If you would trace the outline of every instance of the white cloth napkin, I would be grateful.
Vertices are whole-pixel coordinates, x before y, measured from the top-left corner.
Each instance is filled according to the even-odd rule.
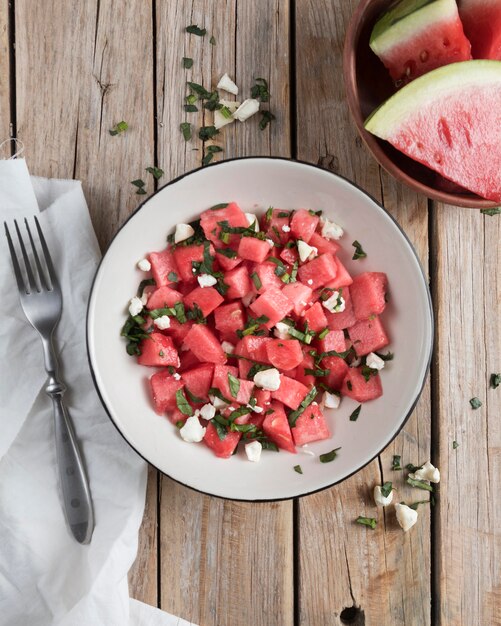
[[[0,288],[3,317],[0,332],[2,362],[0,380],[0,621],[3,626],[188,626],[186,621],[129,598],[127,574],[136,556],[138,531],[144,510],[147,470],[145,462],[127,446],[107,417],[94,390],[87,362],[85,339],[85,315],[90,286],[100,255],[80,183],[75,181],[52,180],[30,177],[24,159],[0,161],[0,217],[13,227],[13,219],[38,214],[63,290],[63,315],[56,334],[61,376],[69,387],[64,399],[72,416],[86,462],[95,511],[96,523],[91,545],[79,545],[67,531],[61,502],[53,436],[52,403],[43,390],[45,381],[41,345],[36,333],[27,322],[21,310],[5,237],[0,234]]]

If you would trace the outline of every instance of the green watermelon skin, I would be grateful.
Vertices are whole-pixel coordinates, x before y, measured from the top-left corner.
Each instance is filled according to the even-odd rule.
[[[474,59],[482,59],[501,60],[501,4],[500,0],[461,0],[459,3],[459,12],[463,25],[465,33],[470,41],[472,49],[472,55]]]
[[[455,0],[401,0],[379,19],[371,34],[370,45],[373,51],[377,54],[388,70],[397,87],[403,86],[416,78],[444,65],[471,59],[471,45],[464,32]]]
[[[376,110],[364,123],[368,131],[385,140],[410,157],[470,191],[495,202],[501,202],[501,164],[500,160],[501,130],[501,61],[483,60],[473,60],[468,62],[452,64],[433,71],[419,78],[399,91]]]

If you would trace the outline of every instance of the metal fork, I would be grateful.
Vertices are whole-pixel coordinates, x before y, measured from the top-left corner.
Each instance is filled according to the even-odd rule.
[[[34,265],[30,262],[17,221],[14,222],[24,263],[27,282],[25,282],[18,257],[6,222],[4,224],[22,308],[29,322],[39,334],[42,342],[45,366],[48,376],[48,381],[44,391],[52,398],[54,413],[57,458],[66,519],[73,535],[77,541],[83,544],[90,543],[94,526],[94,517],[90,491],[86,474],[71,418],[63,402],[63,397],[66,387],[58,377],[58,365],[52,341],[54,331],[61,317],[62,305],[62,294],[44,236],[37,218],[34,217],[41,248],[40,257],[27,220],[24,220],[33,255]],[[43,270],[40,258],[44,259],[46,271]]]

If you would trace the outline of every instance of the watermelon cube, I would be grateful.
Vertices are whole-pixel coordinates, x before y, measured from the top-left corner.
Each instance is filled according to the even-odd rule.
[[[178,269],[172,252],[170,249],[166,249],[160,252],[153,252],[149,254],[149,260],[151,264],[151,271],[157,287],[165,286],[177,282],[178,276]],[[176,274],[176,280],[172,280]],[[170,273],[171,278],[168,277]]]
[[[251,291],[251,283],[248,270],[246,267],[241,265],[236,268],[226,272],[224,276],[224,282],[229,288],[226,294],[227,299],[243,298],[246,295]]]
[[[310,388],[315,384],[315,378],[312,374],[307,374],[305,370],[308,369],[315,369],[314,360],[312,356],[307,353],[305,353],[301,364],[297,367],[295,380]]]
[[[214,452],[217,457],[223,458],[227,458],[231,457],[240,440],[242,433],[228,431],[223,439],[220,438],[216,429],[211,422],[208,421],[203,441]]]
[[[333,356],[324,358],[321,363],[322,368],[329,369],[329,373],[325,378],[326,385],[331,389],[336,390],[340,390],[344,379],[349,369],[348,363],[339,357]]]
[[[239,377],[243,379],[247,379],[248,374],[252,366],[252,362],[244,359],[238,359],[238,367]]]
[[[338,257],[333,257],[336,267],[336,275],[334,279],[326,284],[326,286],[335,289],[348,286],[352,284],[353,280],[351,276],[347,270]]]
[[[250,335],[242,338],[237,344],[235,348],[235,355],[243,356],[258,362],[266,364],[270,364],[267,354],[266,348],[266,344],[273,339],[269,337],[256,336]]]
[[[238,379],[238,368],[231,366],[215,365],[212,383],[212,387],[219,389],[224,397],[232,402],[240,404],[246,404],[249,402],[254,386],[254,382],[241,379]],[[232,392],[229,380],[229,375],[237,379],[239,388],[235,397]]]
[[[178,302],[182,302],[183,298],[181,293],[167,286],[162,286],[152,292],[149,296],[146,307],[150,310],[167,307],[173,307]]]
[[[344,311],[337,313],[332,313],[326,310],[325,314],[328,322],[328,327],[333,330],[341,330],[349,328],[355,324],[357,320],[354,314],[350,291],[349,287],[344,287],[340,289],[340,293],[345,302],[345,307]]]
[[[308,243],[312,246],[317,248],[319,254],[330,253],[335,255],[341,246],[334,241],[328,240],[323,237],[318,233],[313,233]]]
[[[161,333],[156,332],[152,332],[147,339],[143,339],[140,343],[141,354],[138,356],[137,360],[140,365],[156,367],[163,366],[168,366],[179,367],[180,363],[178,353],[171,338]]]
[[[265,416],[262,427],[267,437],[279,447],[293,453],[296,452],[290,429],[289,423],[282,404],[278,402],[272,402],[270,407],[273,412]]]
[[[149,380],[151,389],[153,402],[155,410],[160,416],[168,410],[172,410],[177,407],[176,398],[176,392],[183,387],[183,382],[180,380],[176,380],[167,370],[162,370],[152,375]]]
[[[186,389],[190,391],[193,396],[208,401],[208,393],[211,386],[214,370],[214,365],[209,363],[205,363],[187,370],[183,372],[182,379],[185,385]]]
[[[315,215],[311,215],[307,209],[299,209],[293,215],[290,225],[292,234],[294,235],[296,239],[300,239],[308,243],[310,242],[312,236],[315,232],[319,221],[319,217]]]
[[[359,402],[364,402],[378,398],[382,395],[382,389],[381,380],[379,374],[371,375],[367,381],[362,373],[362,367],[349,369],[343,381],[341,393]]]
[[[187,350],[189,351],[180,351],[180,361],[179,372],[183,372],[192,368],[200,364],[200,360],[192,353],[194,352]]]
[[[292,310],[293,306],[292,302],[278,289],[272,288],[261,295],[250,305],[250,309],[255,313],[256,317],[265,316],[270,320],[264,324],[269,329],[285,317]]]
[[[251,237],[242,237],[238,247],[238,254],[241,258],[258,263],[260,263],[264,261],[270,251],[270,244],[266,241]]]
[[[266,350],[269,361],[273,366],[281,370],[291,370],[299,365],[303,359],[303,354],[300,342],[295,339],[284,340],[280,339],[273,339],[266,343]]]
[[[227,358],[223,350],[219,341],[208,327],[203,324],[194,324],[184,339],[183,344],[187,349],[192,351],[195,356],[202,362],[206,362],[220,364],[226,363]]]
[[[273,209],[272,214],[270,219],[266,219],[266,215],[262,221],[262,230],[266,231],[267,238],[271,239],[276,243],[283,246],[289,238],[288,233],[282,230],[284,226],[288,227],[289,225],[290,212],[279,209]]]
[[[359,321],[348,329],[348,333],[351,340],[357,356],[363,356],[380,349],[386,346],[390,342],[379,317],[376,316],[370,319]]]
[[[363,320],[368,318],[372,315],[379,315],[384,311],[386,304],[385,298],[387,287],[387,277],[385,273],[375,272],[365,272],[355,277],[350,288],[350,292],[353,305],[353,310],[355,315],[358,320]]]
[[[200,217],[200,224],[205,234],[206,238],[213,242],[216,248],[221,248],[225,245],[219,237],[221,230],[220,222],[227,222],[229,227],[241,227],[248,228],[248,223],[247,218],[240,208],[235,202],[231,202],[225,207],[215,210],[210,209],[203,212]],[[230,235],[229,246],[235,249],[240,239],[240,235]]]
[[[183,423],[187,420],[188,416],[184,414],[176,407],[168,412],[167,416],[170,422],[175,425],[179,422],[183,422]]]
[[[236,337],[236,331],[245,327],[245,316],[241,302],[233,302],[228,304],[220,306],[214,311],[215,327],[225,339],[234,340]]]
[[[270,404],[271,398],[271,392],[268,390],[258,388],[254,388],[253,396],[256,400],[256,406],[264,409],[263,414],[267,409]]]
[[[317,403],[311,403],[297,419],[295,425],[291,430],[295,444],[301,446],[309,443],[315,441],[326,439],[331,437],[331,433],[329,429],[325,417]]]
[[[306,396],[309,390],[306,386],[294,379],[284,375],[281,375],[281,383],[279,389],[271,394],[273,399],[281,402],[286,406],[294,410],[297,409]]]
[[[280,254],[280,258],[287,264],[292,266],[299,259],[299,255],[296,247],[292,248],[287,248],[287,247],[282,250]]]
[[[304,311],[302,315],[304,323],[309,325],[307,327],[313,331],[318,332],[326,328],[327,324],[327,319],[324,313],[325,309],[320,302],[316,302],[313,306]]]
[[[242,259],[238,257],[235,252],[235,256],[231,258],[222,254],[216,250],[216,258],[220,266],[223,270],[228,271],[233,269],[239,265],[242,261]]]
[[[313,293],[312,289],[308,286],[298,281],[293,283],[287,284],[283,287],[282,292],[293,304],[294,313],[299,316],[304,309],[308,306],[311,301]]]
[[[220,305],[224,300],[223,296],[221,296],[217,290],[212,287],[195,287],[186,297],[185,295],[184,303],[187,308],[192,309],[196,303],[200,309],[204,317],[206,317]]]
[[[264,412],[262,413],[252,413],[249,417],[248,423],[255,425],[257,429],[262,430],[262,426],[265,418]]]
[[[259,294],[261,294],[273,288],[280,289],[284,284],[276,274],[275,271],[277,267],[274,263],[270,262],[263,263],[254,265],[252,269],[251,276],[255,273],[257,276],[257,281],[254,277],[253,285]],[[255,282],[261,283],[261,287],[256,288]]]
[[[301,282],[308,285],[313,289],[323,286],[332,281],[333,281],[337,273],[337,266],[334,255],[327,253],[321,255],[299,267],[298,274]]]
[[[326,352],[334,350],[337,352],[344,352],[346,349],[346,342],[345,337],[343,331],[339,330],[330,330],[327,334],[323,339],[318,339],[317,344],[318,352]]]
[[[193,321],[189,320],[182,324],[174,317],[170,317],[170,325],[169,329],[165,330],[164,333],[170,335],[174,340],[178,344],[182,342],[194,323]]]
[[[195,278],[192,263],[195,261],[199,262],[203,261],[204,244],[199,245],[179,246],[174,249],[174,257],[178,270],[178,274],[181,280],[194,282]],[[210,251],[211,256],[214,256],[215,252],[214,248],[211,244]]]

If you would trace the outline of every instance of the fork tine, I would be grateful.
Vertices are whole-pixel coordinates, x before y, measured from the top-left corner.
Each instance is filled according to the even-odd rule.
[[[26,287],[19,264],[14,246],[11,237],[8,227],[6,222],[4,222],[5,231],[8,242],[9,249],[16,279],[19,291],[21,292],[28,293],[28,289]]]
[[[40,241],[44,255],[45,262],[48,270],[50,280],[52,284],[52,288],[56,287],[58,284],[57,276],[53,265],[49,250],[47,245],[40,225],[38,220],[35,215],[34,219],[37,229]]]
[[[49,285],[49,282],[46,277],[45,273],[42,268],[34,241],[31,233],[27,219],[25,217],[25,224],[26,228],[30,241],[33,254],[37,268],[40,282],[42,287],[44,285],[47,290],[51,290],[53,285]]]
[[[29,284],[31,291],[40,291],[37,285],[34,277],[29,259],[27,254],[23,239],[21,235],[17,220],[14,220],[14,224],[16,229],[21,250],[23,256],[24,262]]]

